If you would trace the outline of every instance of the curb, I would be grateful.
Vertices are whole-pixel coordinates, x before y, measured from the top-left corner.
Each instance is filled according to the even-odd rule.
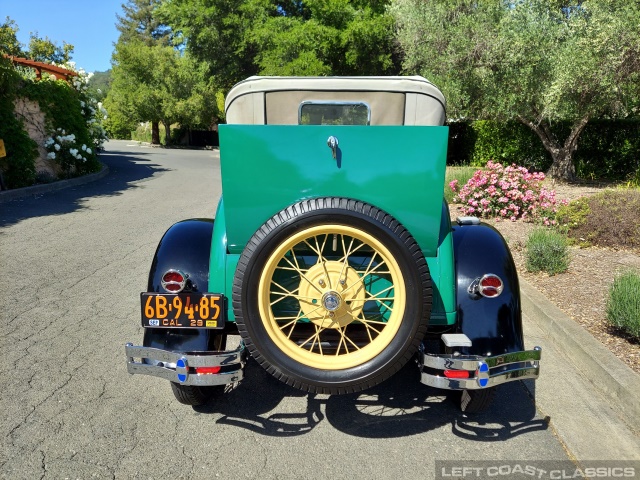
[[[640,432],[640,403],[637,398],[640,391],[640,377],[583,328],[553,304],[543,295],[524,280],[520,279],[521,300],[523,308],[548,336],[548,337],[579,371],[583,373],[593,387],[602,394],[621,415],[623,420],[636,432]]]
[[[102,168],[100,172],[70,179],[53,182],[48,184],[44,184],[9,190],[0,192],[0,203],[8,202],[9,201],[34,195],[42,194],[51,192],[74,186],[81,185],[95,181],[104,177],[109,173],[109,167],[102,163]]]

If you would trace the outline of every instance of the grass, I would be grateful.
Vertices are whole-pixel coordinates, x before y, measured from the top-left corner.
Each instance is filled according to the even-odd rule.
[[[640,339],[640,272],[628,271],[617,277],[610,287],[606,310],[607,318],[610,324],[625,331],[630,335],[636,339]]]
[[[568,243],[565,236],[555,231],[545,228],[540,228],[533,231],[529,236],[526,245],[526,269],[531,272],[537,272],[544,271],[552,275],[568,271],[569,261]]]
[[[454,180],[458,180],[458,185],[465,185],[473,175],[479,168],[475,167],[464,166],[460,167],[447,167],[446,169],[444,191],[444,197],[447,202],[451,203],[453,199],[454,193],[449,186],[449,183]]]

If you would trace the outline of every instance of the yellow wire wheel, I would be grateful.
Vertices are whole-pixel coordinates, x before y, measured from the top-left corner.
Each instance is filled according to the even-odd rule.
[[[406,300],[406,290],[400,267],[387,248],[367,232],[346,225],[328,224],[305,229],[293,235],[277,247],[266,262],[258,290],[260,316],[265,328],[279,348],[291,358],[303,364],[325,370],[345,369],[363,364],[381,353],[398,331],[404,312]],[[297,301],[300,309],[296,312],[278,312],[277,306],[287,297]],[[281,271],[289,272],[288,279],[294,281],[294,288],[290,290],[278,282],[276,276]],[[316,262],[312,266],[302,265],[296,253],[304,250],[312,252],[311,260]],[[385,288],[373,292],[369,283],[384,282]],[[325,258],[333,252],[336,260]],[[337,339],[333,346],[329,339]],[[369,309],[364,308],[367,303],[371,304]]]
[[[289,384],[307,391],[326,393],[346,393],[361,390],[379,383],[397,371],[415,352],[425,333],[431,305],[431,283],[425,260],[416,242],[392,216],[361,202],[331,197],[300,202],[280,212],[262,226],[248,243],[239,261],[234,280],[233,305],[239,331],[253,356],[272,374]]]

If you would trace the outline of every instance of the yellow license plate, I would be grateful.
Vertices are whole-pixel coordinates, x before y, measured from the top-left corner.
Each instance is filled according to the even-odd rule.
[[[205,293],[179,293],[175,294],[161,293],[153,293],[143,292],[141,297],[142,326],[153,328],[199,328],[220,329],[224,328],[226,317],[226,306],[225,297],[219,294]]]

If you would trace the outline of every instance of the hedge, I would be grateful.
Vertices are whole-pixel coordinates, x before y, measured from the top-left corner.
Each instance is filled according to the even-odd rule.
[[[449,124],[450,130],[449,150],[447,161],[449,165],[461,165],[484,166],[490,160],[506,164],[515,163],[536,171],[546,171],[553,161],[535,133],[525,126],[517,122],[476,121],[477,122],[454,122]],[[588,123],[578,140],[578,147],[574,155],[574,162],[578,178],[593,180],[640,180],[640,119],[628,120],[594,120]],[[566,121],[554,126],[554,130],[561,139],[568,133],[570,126]]]

